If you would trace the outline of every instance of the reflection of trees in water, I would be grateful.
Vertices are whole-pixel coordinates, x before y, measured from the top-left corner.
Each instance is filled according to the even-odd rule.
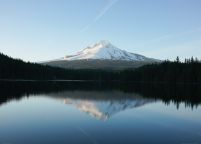
[[[190,107],[195,108],[201,103],[201,90],[200,85],[176,85],[158,84],[154,84],[124,83],[112,82],[114,83],[86,82],[30,82],[7,82],[3,81],[5,82],[0,82],[0,105],[10,100],[15,99],[19,99],[26,96],[41,94],[54,93],[64,91],[72,91],[77,90],[90,92],[91,91],[103,91],[107,94],[107,91],[116,90],[121,91],[125,93],[134,93],[138,94],[143,97],[157,100],[161,100],[167,105],[173,102],[178,108],[180,103],[185,103],[186,107]],[[103,99],[108,98],[108,96],[103,94],[102,96],[96,95],[90,96],[96,99]],[[119,99],[119,96],[109,97],[111,99]],[[122,99],[128,95],[121,95]]]

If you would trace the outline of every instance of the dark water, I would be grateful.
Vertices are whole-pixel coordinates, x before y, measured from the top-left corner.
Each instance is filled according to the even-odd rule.
[[[201,144],[201,87],[198,85],[168,85],[138,84],[114,83],[74,82],[0,82],[0,144],[79,144],[125,144],[145,144],[150,143],[157,144]]]

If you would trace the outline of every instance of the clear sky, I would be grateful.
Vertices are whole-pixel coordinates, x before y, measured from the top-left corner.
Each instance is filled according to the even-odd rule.
[[[102,40],[108,40],[116,46],[122,49],[132,52],[142,54],[146,56],[161,59],[175,59],[176,56],[180,56],[181,58],[194,56],[201,59],[201,0],[0,0],[0,51],[15,58],[20,58],[27,61],[43,61],[62,57],[66,55],[71,54],[80,50],[87,46]]]

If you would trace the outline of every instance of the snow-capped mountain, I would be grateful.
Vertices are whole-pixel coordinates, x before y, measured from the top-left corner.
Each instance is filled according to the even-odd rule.
[[[63,60],[83,60],[94,59],[111,60],[118,60],[135,61],[143,61],[148,60],[150,59],[146,57],[141,55],[128,52],[124,50],[122,50],[116,47],[109,42],[107,41],[101,41],[101,42],[94,44],[96,45],[90,46],[79,52],[73,55],[70,55],[63,58]]]
[[[146,64],[155,63],[161,61],[151,58],[145,57],[145,56],[129,52],[120,49],[111,44],[110,42],[106,41],[101,41],[101,42],[94,44],[96,45],[89,46],[84,49],[83,50],[72,55],[68,55],[62,58],[41,63],[42,64],[47,65],[64,68],[71,69],[107,69],[120,70],[130,68],[136,68]]]

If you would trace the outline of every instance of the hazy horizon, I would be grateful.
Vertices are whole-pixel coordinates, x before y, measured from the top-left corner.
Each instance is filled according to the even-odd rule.
[[[140,54],[157,59],[175,59],[178,55],[181,59],[190,57],[192,56],[201,58],[201,8],[200,10],[201,1],[195,0],[172,0],[166,1],[154,0],[150,1],[142,0],[98,0],[94,1],[86,0],[27,0],[0,0],[0,52],[1,52],[16,58],[20,58],[26,61],[34,61],[32,62],[42,61],[59,58],[66,55],[74,53],[101,40],[107,40],[119,48],[131,52]]]

